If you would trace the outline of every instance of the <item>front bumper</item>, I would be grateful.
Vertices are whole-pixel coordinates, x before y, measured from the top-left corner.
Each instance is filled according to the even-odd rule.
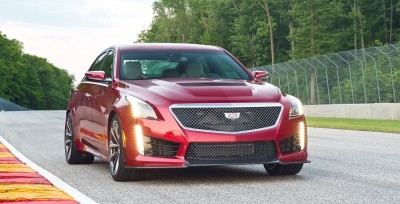
[[[192,166],[230,165],[259,164],[273,164],[277,163],[281,164],[308,163],[307,142],[306,143],[304,149],[300,150],[295,148],[293,152],[285,152],[281,151],[280,141],[299,134],[299,126],[300,122],[305,122],[304,116],[291,119],[282,119],[279,123],[276,128],[271,129],[240,134],[227,134],[203,132],[198,131],[181,129],[179,125],[174,121],[168,120],[159,121],[155,120],[142,120],[136,121],[122,120],[124,132],[125,164],[127,168],[184,168]],[[245,158],[233,159],[224,159],[220,160],[213,158],[208,161],[194,161],[187,158],[187,153],[190,144],[197,143],[227,143],[231,144],[251,142],[267,142],[272,142],[276,150],[275,157],[270,157],[262,159]],[[133,125],[135,123],[141,125],[144,135],[149,137],[176,143],[180,145],[175,156],[171,157],[167,157],[145,156],[138,154]],[[305,137],[308,136],[305,129]]]
[[[170,158],[160,158],[152,157],[140,156],[136,159],[139,159],[134,163],[137,164],[142,164],[140,165],[126,165],[126,168],[185,168],[199,166],[207,166],[230,165],[242,165],[265,164],[281,164],[285,165],[292,164],[311,163],[310,162],[309,160],[293,161],[286,162],[282,160],[277,160],[266,162],[254,162],[252,161],[248,162],[244,162],[216,163],[192,164],[188,162],[184,159]],[[304,152],[300,153],[296,153],[292,156],[298,156],[302,157],[304,156]],[[288,158],[284,158],[282,159],[288,160]]]

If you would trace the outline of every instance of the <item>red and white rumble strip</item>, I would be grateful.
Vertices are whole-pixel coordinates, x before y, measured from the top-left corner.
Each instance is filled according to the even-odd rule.
[[[57,177],[34,163],[23,155],[0,136],[0,203],[21,204],[21,203],[28,204],[50,204],[54,203],[61,204],[71,204],[82,203],[86,204],[97,203],[72,187]]]

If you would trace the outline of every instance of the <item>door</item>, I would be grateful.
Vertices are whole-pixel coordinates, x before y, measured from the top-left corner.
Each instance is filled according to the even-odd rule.
[[[109,79],[104,82],[99,82],[92,85],[92,101],[91,106],[92,112],[94,117],[89,120],[91,124],[91,130],[94,134],[95,144],[100,153],[104,155],[108,155],[108,142],[107,138],[108,124],[108,116],[114,103],[117,101],[117,95],[113,90],[111,81],[114,64],[115,55],[113,50],[109,50],[106,55],[99,71],[104,71],[107,79]]]
[[[100,117],[93,108],[93,90],[97,89],[98,82],[89,79],[84,77],[79,87],[79,91],[82,96],[82,106],[79,112],[83,112],[79,130],[81,137],[82,143],[93,150],[98,151],[97,136],[96,132],[92,131],[96,129],[94,126],[95,123],[93,121],[98,117]],[[90,71],[99,71],[104,60],[108,52],[104,52],[99,55],[93,63],[89,70]]]

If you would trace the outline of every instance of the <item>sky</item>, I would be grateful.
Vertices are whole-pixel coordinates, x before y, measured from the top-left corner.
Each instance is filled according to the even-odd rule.
[[[45,58],[51,63],[58,67],[66,70],[75,76],[76,82],[80,81],[94,60],[100,52],[112,45],[119,44],[130,44],[137,40],[137,35],[143,30],[149,28],[153,17],[152,4],[153,0],[0,0],[1,4],[0,9],[0,31],[10,39],[16,39],[23,43],[25,53],[36,55]]]

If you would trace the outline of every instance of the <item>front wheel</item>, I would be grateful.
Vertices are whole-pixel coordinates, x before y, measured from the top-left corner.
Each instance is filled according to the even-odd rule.
[[[129,169],[125,167],[125,154],[124,147],[122,141],[122,127],[119,118],[115,115],[112,119],[111,123],[109,125],[109,129],[108,133],[109,137],[108,139],[109,145],[109,150],[110,160],[109,164],[110,170],[112,177],[115,181],[134,181],[143,180],[145,176],[145,173],[143,169]]]
[[[71,113],[68,113],[66,117],[65,128],[64,142],[65,150],[65,157],[68,164],[90,164],[94,161],[94,156],[88,153],[83,152],[78,150],[76,147],[76,141],[73,122],[72,118]]]
[[[303,164],[264,164],[264,167],[267,172],[271,175],[294,175],[298,174],[301,170],[303,166]]]

